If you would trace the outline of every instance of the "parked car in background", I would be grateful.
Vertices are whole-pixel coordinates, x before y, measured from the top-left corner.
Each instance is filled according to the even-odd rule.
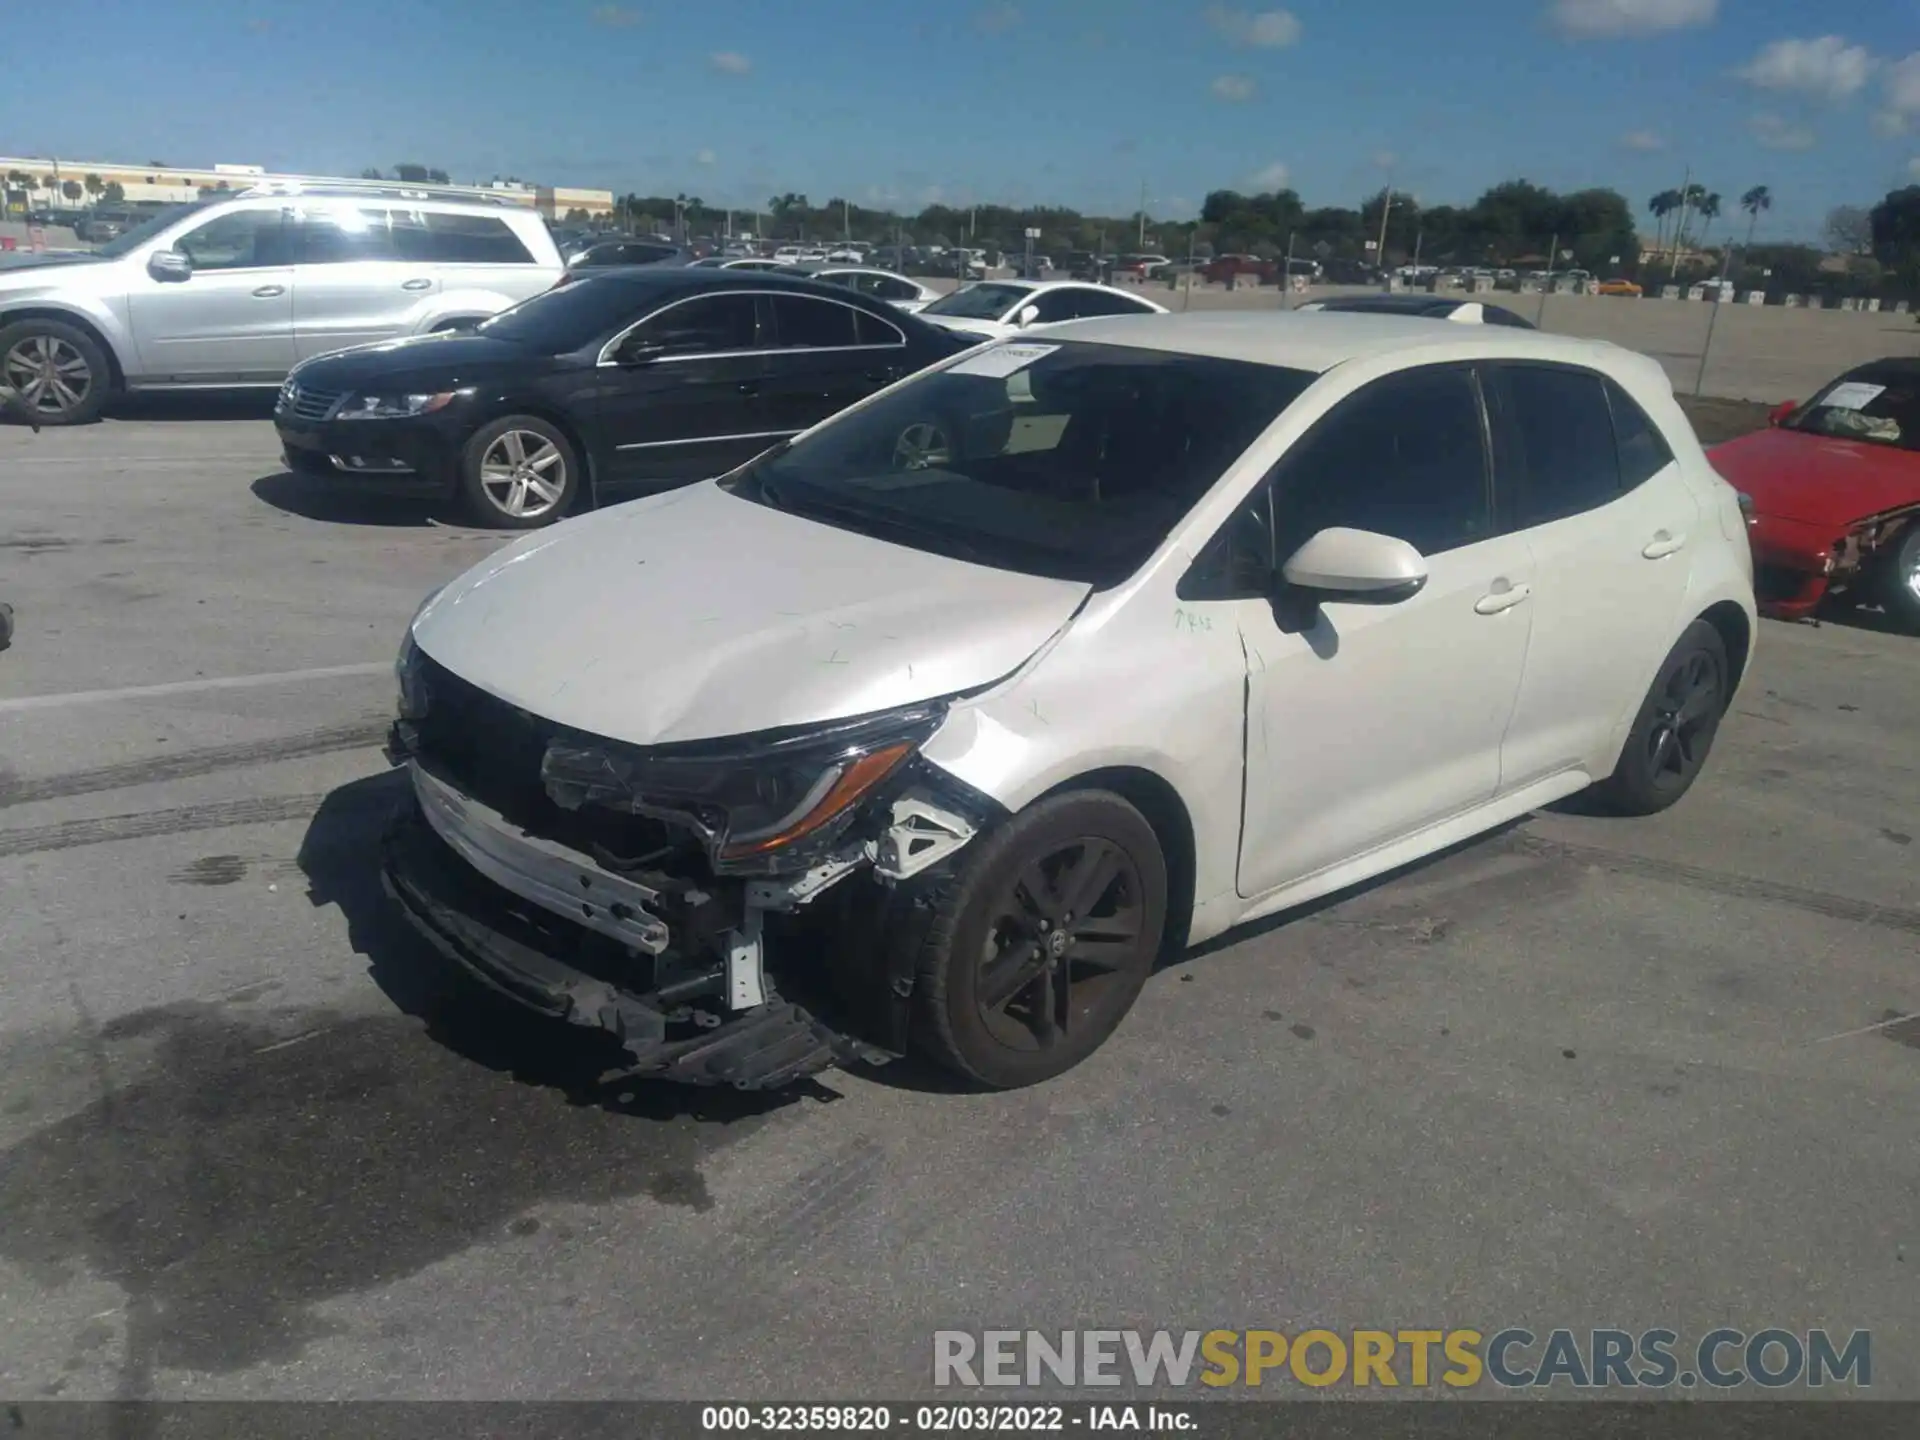
[[[1811,615],[1829,595],[1883,606],[1888,616],[1910,631],[1920,633],[1920,359],[1902,357],[1879,360],[1848,371],[1803,403],[1789,401],[1775,408],[1769,428],[1719,445],[1707,452],[1716,469],[1750,499],[1759,600],[1765,612],[1786,620]]]
[[[555,285],[566,272],[542,218],[532,210],[415,188],[367,186],[249,190],[163,210],[90,253],[48,255],[0,272],[0,366],[12,373],[52,366],[34,401],[44,425],[68,425],[93,419],[114,391],[274,386],[302,359],[344,347],[468,325]]]
[[[288,469],[321,482],[432,500],[459,498],[476,521],[507,529],[548,525],[577,507],[716,475],[914,371],[966,347],[966,342],[857,292],[787,276],[687,267],[632,267],[606,270],[531,299],[457,337],[425,337],[324,355],[298,366],[283,388],[274,415]]]
[[[401,715],[388,750],[413,790],[383,844],[382,871],[403,912],[443,953],[535,1012],[615,1034],[641,1074],[746,1088],[782,1085],[830,1065],[922,1051],[974,1084],[1005,1089],[1049,1080],[1086,1059],[1120,1027],[1157,963],[1229,930],[1365,881],[1591,787],[1614,810],[1652,815],[1689,793],[1747,671],[1755,623],[1745,527],[1733,492],[1706,463],[1658,362],[1591,340],[1373,316],[1213,314],[1102,319],[977,350],[878,395],[718,481],[607,512],[497,552],[424,602],[398,657]]]
[[[918,312],[920,318],[977,340],[1001,338],[1029,327],[1095,316],[1165,313],[1167,308],[1134,292],[1076,281],[1036,282],[1021,280],[995,280],[968,284],[928,304]]]
[[[1279,272],[1279,263],[1248,254],[1226,254],[1213,257],[1202,266],[1201,274],[1208,283],[1230,284],[1239,277],[1245,275],[1253,276],[1262,284],[1273,283]]]
[[[582,242],[564,253],[569,271],[574,273],[610,267],[690,263],[695,257],[686,249],[674,245],[625,237],[601,237]]]
[[[1484,324],[1508,328],[1535,329],[1534,325],[1516,313],[1498,304],[1426,293],[1402,293],[1334,297],[1306,302],[1296,308],[1301,312],[1367,313],[1446,320],[1464,324]]]
[[[1637,298],[1642,295],[1642,287],[1634,281],[1622,278],[1613,278],[1598,282],[1594,288],[1595,295]]]
[[[909,313],[917,313],[938,297],[939,293],[909,278],[881,269],[828,262],[819,264],[802,264],[780,267],[781,272],[855,290]]]

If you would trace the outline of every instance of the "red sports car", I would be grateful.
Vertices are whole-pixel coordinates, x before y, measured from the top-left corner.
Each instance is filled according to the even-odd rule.
[[[1769,428],[1714,447],[1707,452],[1716,469],[1748,498],[1757,593],[1763,612],[1788,619],[1810,615],[1828,594],[1879,603],[1906,628],[1920,634],[1920,358],[1889,358],[1850,370],[1806,402],[1789,402],[1774,409]]]

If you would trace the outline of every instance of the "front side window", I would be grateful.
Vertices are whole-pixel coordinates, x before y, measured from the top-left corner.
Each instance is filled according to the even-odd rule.
[[[1848,373],[1782,422],[1781,428],[1837,438],[1867,442],[1911,451],[1920,449],[1920,370],[1870,366]]]
[[[754,464],[728,484],[742,498],[917,548],[997,567],[1100,584],[1116,583],[1137,569],[1261,432],[1314,378],[1310,373],[1259,364],[1094,344],[1057,343],[992,346],[940,371],[931,372]]]
[[[197,272],[279,266],[291,263],[282,214],[278,209],[233,211],[206,222],[174,242],[173,248],[187,256]]]
[[[1521,528],[1549,523],[1603,506],[1623,493],[1612,416],[1602,377],[1587,371],[1541,366],[1509,365],[1500,367],[1506,402],[1518,446],[1515,521]],[[1502,484],[1508,479],[1503,465]]]
[[[922,313],[964,319],[997,320],[1032,294],[1028,287],[990,283],[979,283],[963,287],[933,302]]]
[[[711,354],[753,349],[756,345],[757,325],[753,296],[747,295],[719,295],[701,297],[674,304],[635,327],[622,347],[629,350],[658,347],[658,353],[669,355]]]
[[[1477,542],[1492,534],[1487,463],[1479,397],[1472,373],[1466,367],[1444,366],[1411,370],[1371,383],[1325,416],[1287,452],[1274,473],[1274,557],[1281,563],[1320,529],[1339,526],[1399,537],[1428,556]]]

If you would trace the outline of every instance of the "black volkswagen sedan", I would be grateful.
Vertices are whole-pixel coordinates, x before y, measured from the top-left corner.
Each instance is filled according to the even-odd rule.
[[[647,267],[612,271],[575,280],[462,331],[406,338],[318,356],[296,367],[281,390],[274,416],[289,470],[320,481],[436,500],[458,497],[481,524],[525,530],[553,522],[578,506],[602,503],[721,474],[888,384],[974,343],[855,292],[794,278],[725,270]]]

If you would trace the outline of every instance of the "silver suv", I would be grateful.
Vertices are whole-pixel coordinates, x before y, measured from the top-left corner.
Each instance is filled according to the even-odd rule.
[[[92,420],[113,392],[276,386],[300,360],[346,347],[469,324],[553,287],[566,272],[545,220],[533,210],[425,190],[366,186],[302,191],[253,190],[166,210],[91,252],[38,256],[0,271],[0,383],[13,387],[47,426]]]

